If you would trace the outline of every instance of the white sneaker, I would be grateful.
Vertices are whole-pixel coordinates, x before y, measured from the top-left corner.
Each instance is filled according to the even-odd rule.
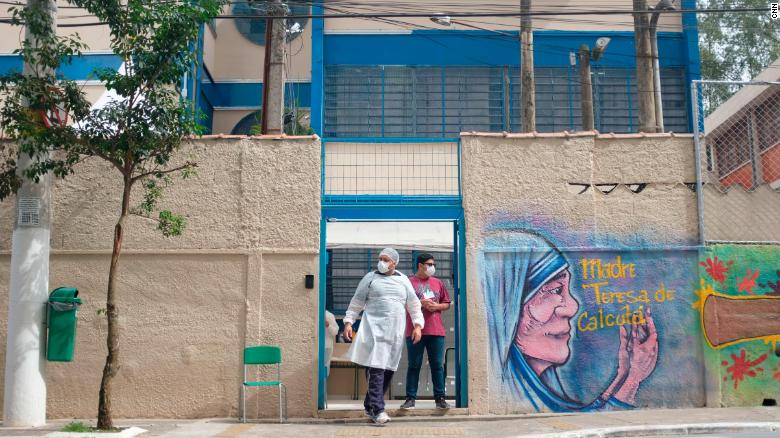
[[[383,425],[390,421],[390,418],[387,413],[383,411],[371,419],[375,422],[374,423],[379,425]]]

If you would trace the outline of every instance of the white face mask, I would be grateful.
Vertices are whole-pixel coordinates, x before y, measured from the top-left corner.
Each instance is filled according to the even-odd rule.
[[[426,269],[426,274],[429,276],[433,276],[435,273],[435,266],[427,266]]]
[[[389,263],[381,260],[377,262],[377,270],[381,273],[383,274],[389,271]]]

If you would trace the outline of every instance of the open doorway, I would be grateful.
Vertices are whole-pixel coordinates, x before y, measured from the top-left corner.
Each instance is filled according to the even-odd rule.
[[[458,247],[457,221],[371,221],[327,222],[324,230],[326,251],[324,292],[321,307],[334,315],[339,328],[334,345],[329,374],[322,376],[320,407],[330,410],[363,410],[363,400],[366,390],[365,369],[344,358],[351,344],[343,338],[343,318],[360,280],[367,272],[374,270],[379,252],[386,247],[394,247],[399,253],[400,259],[397,269],[405,275],[414,275],[417,266],[416,259],[420,253],[432,254],[436,263],[436,277],[444,283],[453,305],[441,314],[445,330],[445,355],[444,364],[446,399],[453,406],[460,406],[458,395],[460,388],[460,353],[458,346],[460,341],[459,274],[462,270]],[[398,408],[406,396],[408,353],[404,347],[402,357],[386,397],[388,410]],[[420,370],[417,397],[417,409],[434,409],[432,376],[426,353]],[[359,321],[353,326],[360,331]],[[319,343],[326,343],[323,335]],[[324,357],[320,367],[325,368]]]

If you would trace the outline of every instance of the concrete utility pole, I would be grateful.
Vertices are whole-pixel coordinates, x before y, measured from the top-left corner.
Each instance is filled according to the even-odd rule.
[[[660,11],[669,10],[674,10],[675,8],[671,1],[667,0],[661,0],[653,9],[654,11],[650,19],[649,36],[651,43],[651,53],[653,61],[653,81],[654,95],[655,115],[657,127],[657,132],[665,132],[663,113],[662,97],[660,75],[659,54],[657,40],[657,24],[660,17]]]
[[[263,96],[261,122],[262,134],[279,135],[284,131],[283,121],[284,99],[284,78],[286,26],[286,21],[283,17],[278,19],[268,19],[266,27],[266,40],[263,85]],[[279,0],[274,0],[268,3],[268,16],[282,17],[286,16],[286,6]]]
[[[580,67],[581,97],[582,126],[584,131],[591,131],[595,129],[594,120],[593,95],[590,61],[598,61],[601,57],[610,41],[609,37],[600,37],[596,42],[595,48],[591,51],[588,45],[582,44],[579,49]]]
[[[653,89],[654,115],[656,122],[656,132],[663,132],[665,131],[663,119],[662,96],[661,89],[659,60],[657,40],[657,29],[656,31],[657,21],[659,16],[658,13],[654,13],[651,19],[651,23],[649,31],[649,36],[651,43],[651,54],[653,62],[653,69],[652,73],[653,79]]]
[[[521,42],[521,89],[522,121],[522,132],[533,132],[536,130],[535,117],[535,89],[534,66],[533,41],[532,16],[528,15],[531,11],[531,0],[521,0]]]
[[[3,426],[32,427],[44,425],[46,421],[45,340],[46,333],[44,325],[48,295],[50,236],[50,199],[51,181],[49,175],[44,175],[37,184],[26,180],[16,195],[17,211],[13,234],[8,312],[8,327],[4,387],[4,407]],[[26,8],[41,8],[50,14],[55,25],[57,8],[54,0],[28,0]],[[18,173],[21,177],[23,171],[33,164],[33,160],[25,154],[18,154]],[[24,74],[31,74],[36,67],[24,64]],[[34,37],[27,28],[25,39],[29,41]]]
[[[653,61],[652,57],[649,27],[649,13],[646,0],[633,0],[634,18],[636,66],[639,114],[639,128],[640,132],[654,133],[657,127],[655,109],[655,98],[653,78]]]
[[[588,46],[584,44],[579,49],[580,70],[581,96],[582,127],[583,131],[591,131],[595,129],[594,124],[593,97],[591,78],[590,57],[590,50]]]

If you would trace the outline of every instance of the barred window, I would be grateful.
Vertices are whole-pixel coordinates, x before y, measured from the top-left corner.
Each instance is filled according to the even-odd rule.
[[[328,255],[326,291],[326,308],[338,316],[344,315],[360,281],[366,273],[376,269],[376,262],[381,249],[377,248],[338,248],[327,250]],[[443,281],[449,292],[454,301],[454,261],[452,252],[435,252],[426,251],[433,255],[436,262],[436,277]],[[397,269],[405,275],[413,275],[416,271],[416,257],[422,251],[398,250],[400,259]]]
[[[431,66],[360,66],[332,65],[325,68],[325,100],[324,133],[325,137],[455,137],[462,131],[519,131],[522,123],[520,75],[517,67]],[[580,81],[576,67],[540,67],[535,70],[536,82],[537,131],[553,132],[580,130],[581,124]],[[631,68],[593,68],[594,112],[596,129],[602,132],[636,132],[638,128],[638,110],[635,69]],[[665,131],[688,132],[689,111],[683,68],[663,68],[661,74]]]

